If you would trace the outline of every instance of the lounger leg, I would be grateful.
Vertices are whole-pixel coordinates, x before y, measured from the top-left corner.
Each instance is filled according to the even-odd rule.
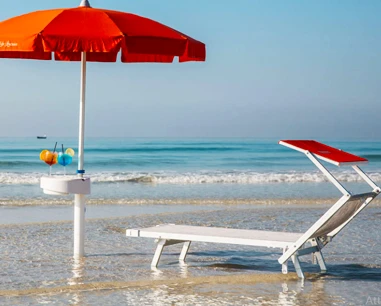
[[[317,260],[321,270],[321,272],[326,272],[327,270],[326,265],[322,254],[320,251],[315,253],[314,254]]]
[[[184,242],[182,250],[180,254],[179,259],[180,262],[184,262],[188,252],[191,242],[192,241],[186,241],[188,242]]]
[[[294,255],[291,256],[291,257],[297,274],[299,278],[305,279],[303,278],[305,277],[300,265],[300,260],[299,262],[298,256]]]
[[[316,259],[320,267],[321,271],[322,272],[326,272],[327,270],[326,264],[325,263],[324,258],[320,250],[321,250],[321,247],[318,241],[314,240],[310,243],[314,246],[317,246],[319,250],[318,252],[314,252],[313,255],[313,262],[315,265],[316,261]]]
[[[312,259],[311,257],[312,261],[312,265],[313,263],[314,265],[317,264],[317,259],[315,253],[312,253]]]
[[[282,272],[283,274],[287,274],[288,272],[288,259],[286,262],[282,264]],[[284,254],[287,250],[287,248],[284,248],[283,251]]]
[[[288,261],[287,261],[283,264],[282,265],[282,272],[283,274],[287,274],[288,272]]]
[[[159,239],[159,241],[157,243],[157,247],[152,261],[151,266],[152,268],[156,268],[160,259],[161,255],[163,251],[163,249],[166,244],[166,240],[164,239]]]

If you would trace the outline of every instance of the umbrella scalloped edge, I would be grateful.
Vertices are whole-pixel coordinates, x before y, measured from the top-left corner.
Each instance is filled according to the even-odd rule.
[[[81,61],[81,52],[87,52],[87,61],[106,62],[115,62],[121,52],[121,61],[126,63],[147,62],[172,63],[175,57],[179,57],[179,62],[196,61],[206,61],[206,49],[205,44],[162,24],[147,18],[128,13],[99,9],[81,7],[79,8],[38,11],[19,16],[0,22],[0,58],[9,58],[51,60],[54,52],[54,59],[61,61]]]

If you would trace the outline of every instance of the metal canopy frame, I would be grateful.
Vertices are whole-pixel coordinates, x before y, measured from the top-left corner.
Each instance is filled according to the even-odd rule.
[[[305,278],[299,258],[306,255],[312,254],[312,262],[319,265],[321,272],[327,271],[322,249],[354,218],[381,192],[380,188],[353,162],[339,163],[334,160],[329,160],[302,148],[291,145],[286,141],[280,141],[279,143],[305,154],[339,191],[344,195],[322,216],[304,233],[273,232],[263,231],[231,229],[226,229],[211,227],[184,226],[171,224],[142,229],[128,229],[125,234],[130,237],[156,238],[157,247],[151,264],[151,268],[156,268],[165,246],[184,243],[179,258],[180,262],[184,263],[192,241],[259,246],[265,246],[271,248],[280,248],[284,251],[278,261],[282,266],[282,273],[288,273],[288,262],[291,258],[298,277]],[[350,165],[359,176],[373,189],[369,193],[351,194],[324,165],[320,162],[318,158],[336,165]]]
[[[285,249],[283,255],[277,260],[282,266],[286,265],[287,261],[291,258],[295,266],[295,270],[300,278],[304,278],[304,275],[299,263],[298,257],[313,253],[313,262],[319,264],[322,272],[327,270],[321,250],[355,217],[380,193],[381,189],[374,183],[366,173],[362,171],[358,165],[351,164],[351,166],[360,177],[372,188],[371,192],[359,194],[351,194],[323,164],[317,159],[316,155],[306,150],[304,153],[328,179],[343,195],[329,210],[306,231],[296,242]],[[337,227],[325,235],[316,237],[314,235],[338,213],[341,208],[356,200],[360,200],[363,203],[355,210],[353,214]],[[309,248],[302,248],[306,243],[310,243],[311,247]],[[289,147],[287,144],[281,141],[280,143]]]

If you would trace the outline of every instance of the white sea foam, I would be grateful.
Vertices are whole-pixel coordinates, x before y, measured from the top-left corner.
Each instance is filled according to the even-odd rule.
[[[148,173],[100,173],[92,176],[92,181],[101,183],[114,182],[127,182],[142,183],[165,184],[181,184],[185,185],[190,184],[253,184],[276,183],[298,183],[307,182],[318,183],[327,181],[326,177],[319,172],[298,172],[294,171],[288,172],[268,172],[264,173],[247,171],[241,172],[205,172],[183,173],[175,173],[167,172],[146,174]],[[356,173],[348,172],[338,172],[334,175],[341,181],[346,182],[361,182],[362,180]],[[370,174],[371,179],[377,182],[381,182],[381,173],[376,172]]]
[[[39,184],[40,178],[43,175],[39,173],[8,173],[4,172],[6,173],[0,173],[0,184],[7,185],[24,185]]]
[[[90,174],[93,183],[138,183],[161,184],[175,184],[179,185],[196,184],[254,184],[277,183],[318,183],[325,182],[328,180],[319,172],[299,172],[295,171],[283,172],[265,172],[265,173],[249,171],[221,172],[217,171],[213,172],[209,171],[204,171],[184,173],[168,172],[141,173],[137,172],[115,173],[100,173]],[[32,185],[39,184],[40,179],[43,174],[39,173],[0,173],[0,184],[7,185]],[[341,182],[360,182],[363,180],[355,173],[347,171],[334,172],[334,174]],[[370,174],[371,179],[376,182],[381,182],[381,172],[374,172]]]

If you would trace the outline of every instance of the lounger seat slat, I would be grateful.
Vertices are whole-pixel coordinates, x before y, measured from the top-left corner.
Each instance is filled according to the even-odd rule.
[[[127,231],[127,236],[152,238],[161,239],[185,241],[193,241],[217,243],[235,244],[242,245],[261,246],[282,248],[298,240],[304,233],[278,232],[254,230],[248,230],[225,228],[176,225],[168,224],[170,225],[162,225],[148,228],[138,229],[131,229]]]

